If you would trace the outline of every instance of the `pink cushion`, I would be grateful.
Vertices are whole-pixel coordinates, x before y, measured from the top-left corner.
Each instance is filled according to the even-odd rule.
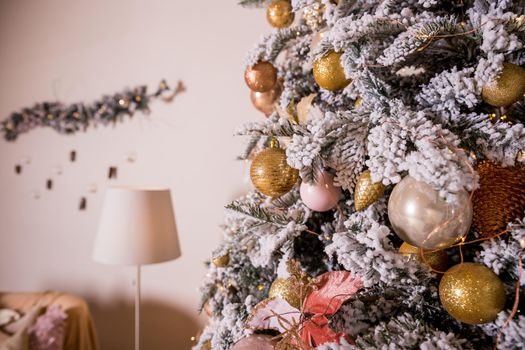
[[[29,348],[32,350],[62,350],[63,348],[65,333],[65,321],[67,316],[59,305],[52,305],[47,308],[46,312],[37,319],[34,325],[29,328]]]

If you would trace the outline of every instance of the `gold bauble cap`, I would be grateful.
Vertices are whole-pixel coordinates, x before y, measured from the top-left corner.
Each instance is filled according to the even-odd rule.
[[[510,63],[503,63],[503,68],[499,77],[493,82],[484,86],[482,90],[482,97],[485,102],[496,107],[501,107],[510,105],[522,99],[525,92],[525,69],[517,65]]]
[[[343,89],[352,81],[346,78],[345,73],[340,61],[342,54],[341,52],[328,51],[325,55],[315,60],[313,67],[313,75],[316,82],[320,87],[330,91],[337,91]]]
[[[490,268],[478,263],[462,263],[452,267],[444,274],[439,286],[439,294],[441,302],[446,311],[456,319],[462,322],[473,325],[487,323],[496,319],[499,312],[504,308],[506,296],[503,284],[497,275]]]

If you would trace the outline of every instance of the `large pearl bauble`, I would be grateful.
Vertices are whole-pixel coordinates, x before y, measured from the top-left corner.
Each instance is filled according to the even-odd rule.
[[[503,69],[500,76],[493,82],[484,86],[482,90],[482,97],[485,102],[496,107],[501,107],[510,105],[522,99],[525,92],[525,69],[517,65],[510,63],[503,63]]]
[[[503,284],[499,278],[492,270],[481,264],[475,263],[463,263],[454,266],[445,273],[439,285],[439,294],[441,303],[447,312],[456,319],[467,324],[481,324],[490,322],[496,319],[499,312],[504,308],[506,296]]]
[[[439,193],[428,184],[416,180],[409,175],[395,186],[391,194],[388,205],[388,216],[395,232],[402,240],[412,245],[426,249],[446,248],[459,240],[467,234],[472,220],[472,205],[468,193],[462,189],[457,195],[457,203],[448,203],[439,197]]]
[[[245,337],[232,346],[231,350],[273,350],[278,342],[272,338],[274,337],[267,335],[262,335],[256,334]]]
[[[341,195],[341,188],[333,185],[333,177],[330,173],[323,171],[317,175],[317,181],[314,183],[301,182],[300,191],[301,198],[305,205],[312,210],[319,212],[324,212],[333,209],[337,204]]]

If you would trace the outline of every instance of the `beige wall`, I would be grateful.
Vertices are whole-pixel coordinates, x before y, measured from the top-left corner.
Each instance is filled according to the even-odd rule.
[[[242,77],[242,60],[262,32],[268,31],[263,11],[241,9],[234,0],[217,1],[145,0],[50,1],[0,0],[0,115],[2,119],[11,112],[39,101],[58,99],[68,102],[89,101],[127,86],[145,83],[154,89],[162,77],[173,83],[182,78],[189,90],[171,104],[153,103],[150,116],[139,115],[115,127],[92,129],[74,136],[64,136],[47,129],[40,129],[21,136],[15,143],[0,142],[0,290],[31,291],[54,289],[79,294],[88,300],[93,310],[103,349],[131,349],[133,333],[133,269],[128,267],[111,267],[95,264],[90,258],[104,188],[109,184],[165,185],[171,188],[184,256],[178,261],[143,268],[143,348],[148,349],[185,349],[189,347],[189,338],[201,325],[196,311],[199,298],[198,287],[205,272],[202,263],[219,241],[224,205],[246,189],[244,165],[233,160],[241,150],[242,141],[232,137],[235,126],[262,117],[251,108]],[[105,179],[108,165],[118,165],[119,179],[111,182]],[[22,175],[15,175],[14,166],[27,156],[32,164],[24,165]],[[79,198],[84,195],[88,198],[88,209],[84,213],[77,210]],[[123,160],[123,155],[133,151],[137,153],[137,163],[131,164]],[[74,164],[68,161],[69,150],[77,150],[78,160]],[[54,179],[55,187],[51,192],[45,189],[46,178]],[[98,193],[88,195],[86,186],[97,183]],[[42,193],[38,201],[31,195],[35,188]],[[57,176],[53,169],[62,166],[63,173]]]

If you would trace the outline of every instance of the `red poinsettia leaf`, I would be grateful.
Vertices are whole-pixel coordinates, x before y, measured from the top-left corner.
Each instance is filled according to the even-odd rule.
[[[303,312],[318,315],[330,316],[334,314],[341,306],[344,302],[354,295],[357,291],[363,287],[363,283],[361,279],[353,276],[347,271],[336,271],[325,273],[317,277],[315,282],[318,288],[309,294],[305,300],[303,306]]]
[[[341,337],[346,335],[343,333],[339,333],[335,332],[329,327],[328,320],[325,316],[319,315],[314,316],[314,317],[303,322],[301,333],[301,338],[305,343],[313,348],[317,346],[321,345],[325,343],[335,342],[339,342]]]

